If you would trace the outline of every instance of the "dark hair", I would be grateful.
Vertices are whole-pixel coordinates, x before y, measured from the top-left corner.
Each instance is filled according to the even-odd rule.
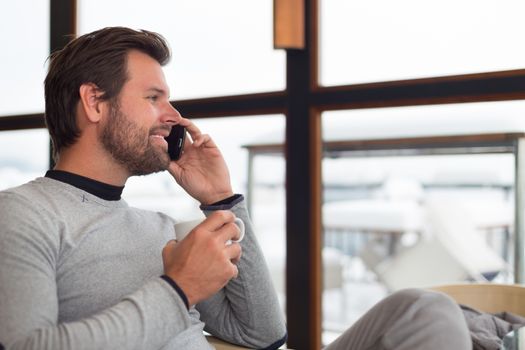
[[[164,38],[159,34],[144,30],[137,30],[121,27],[108,27],[81,36],[71,41],[62,49],[51,54],[49,69],[45,81],[45,119],[53,144],[53,152],[55,160],[62,149],[73,144],[80,134],[76,118],[76,109],[79,99],[79,89],[82,84],[93,83],[103,92],[101,100],[109,100],[117,98],[124,84],[128,80],[127,69],[127,55],[130,50],[138,50],[150,56],[163,66],[170,60],[170,50]]]

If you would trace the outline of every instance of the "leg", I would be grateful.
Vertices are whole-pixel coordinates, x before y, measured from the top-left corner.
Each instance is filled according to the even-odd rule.
[[[449,297],[441,293],[415,289],[408,289],[393,294],[384,299],[373,307],[350,328],[324,350],[366,350],[370,349],[385,350],[408,350],[414,349],[437,350],[467,350],[472,348],[469,332],[463,315],[457,304]]]

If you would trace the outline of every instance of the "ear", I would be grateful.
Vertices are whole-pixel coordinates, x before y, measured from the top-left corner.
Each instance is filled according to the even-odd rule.
[[[91,83],[86,83],[81,85],[79,90],[80,100],[81,105],[83,109],[88,120],[94,123],[96,123],[100,121],[104,114],[105,110],[106,101],[100,99],[100,96],[104,93],[95,84]]]

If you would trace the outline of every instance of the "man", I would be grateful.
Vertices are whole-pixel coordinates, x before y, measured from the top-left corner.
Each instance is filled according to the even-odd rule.
[[[45,83],[47,124],[54,146],[56,167],[44,177],[0,194],[0,210],[2,221],[0,233],[0,341],[7,349],[206,349],[210,347],[203,335],[202,328],[228,341],[255,347],[278,347],[285,342],[286,329],[269,276],[252,232],[242,196],[233,194],[226,165],[213,140],[175,110],[169,102],[169,92],[161,67],[169,58],[169,50],[161,36],[148,32],[138,32],[124,28],[109,28],[80,37],[52,56]],[[150,173],[167,169],[186,191],[200,202],[209,218],[182,241],[175,244],[174,221],[165,215],[130,208],[120,197],[124,184],[130,176]],[[176,123],[185,126],[191,137],[179,162],[170,162],[165,138]],[[236,215],[245,221],[247,230],[242,249],[248,258],[241,259],[241,244],[224,244],[240,234],[233,221]]]
[[[43,177],[13,189],[0,192],[0,343],[9,349],[209,349],[202,329],[229,342],[257,348],[279,348],[286,340],[286,329],[263,257],[255,239],[242,196],[233,194],[226,164],[212,139],[174,109],[169,102],[169,91],[161,67],[169,60],[169,48],[158,34],[118,27],[103,29],[77,38],[52,56],[45,84],[47,125],[53,142],[56,166]],[[409,290],[388,297],[328,348],[333,349],[414,349],[463,349],[468,342],[458,307],[440,294]],[[174,242],[174,220],[165,215],[131,208],[119,197],[129,176],[146,174],[167,169],[182,188],[200,202],[207,219],[180,242]],[[179,161],[170,161],[164,137],[178,124],[186,127],[191,139],[186,141],[185,152]],[[242,243],[225,244],[240,235],[234,217],[243,219],[247,227]]]

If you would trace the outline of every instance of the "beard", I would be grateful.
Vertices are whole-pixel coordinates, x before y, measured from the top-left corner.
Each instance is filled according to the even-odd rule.
[[[109,119],[104,129],[100,135],[99,139],[105,149],[115,160],[126,168],[131,175],[144,175],[165,170],[169,167],[170,161],[168,153],[157,145],[152,144],[150,135],[154,134],[155,131],[164,127],[155,127],[150,129],[142,128],[138,125],[130,120],[120,109],[119,103],[111,103],[109,113]]]

